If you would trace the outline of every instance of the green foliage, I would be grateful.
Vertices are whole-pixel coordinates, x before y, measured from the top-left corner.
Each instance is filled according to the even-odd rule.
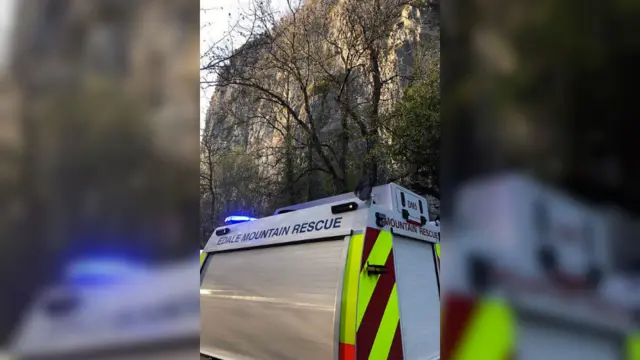
[[[264,200],[273,197],[271,186],[267,186],[269,179],[263,175],[255,159],[255,155],[246,152],[241,148],[235,148],[230,151],[221,151],[213,160],[211,168],[202,165],[201,170],[204,179],[201,185],[201,223],[200,243],[205,244],[214,228],[222,225],[225,217],[231,214],[243,214],[253,216],[262,216],[273,210],[270,203]],[[208,183],[209,177],[212,181],[210,189]],[[203,161],[204,165],[208,161]]]
[[[407,175],[408,185],[413,187],[417,191],[439,196],[439,158],[440,136],[440,92],[439,85],[440,69],[439,58],[433,57],[421,77],[407,88],[403,99],[397,104],[394,121],[389,125],[389,131],[391,135],[389,150],[392,160],[401,166],[400,176]]]

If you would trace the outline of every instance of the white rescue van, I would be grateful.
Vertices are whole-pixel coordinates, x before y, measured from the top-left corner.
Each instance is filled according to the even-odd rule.
[[[225,360],[379,360],[392,359],[423,360],[440,359],[440,314],[439,269],[435,248],[439,241],[439,228],[428,221],[428,200],[395,184],[360,190],[359,195],[347,194],[281,209],[272,216],[216,229],[205,247],[206,258],[201,269],[201,354],[211,358]]]
[[[594,206],[539,182],[523,174],[507,173],[475,180],[462,187],[455,201],[455,227],[447,241],[452,250],[445,265],[445,288],[443,306],[443,357],[462,360],[483,358],[528,360],[533,359],[558,360],[640,360],[640,329],[637,315],[640,309],[637,273],[635,280],[621,263],[622,255],[637,265],[640,255],[632,247],[640,233],[638,227],[625,234],[621,233],[620,211]]]
[[[95,359],[99,360],[192,359],[197,356],[200,326],[199,299],[196,292],[197,280],[185,282],[195,274],[197,267],[195,257],[159,267],[143,267],[103,262],[74,267],[73,273],[94,273],[90,275],[82,275],[82,281],[75,281],[79,276],[73,275],[74,281],[49,287],[38,296],[23,318],[14,335],[10,349],[13,359],[26,360],[72,360]]]

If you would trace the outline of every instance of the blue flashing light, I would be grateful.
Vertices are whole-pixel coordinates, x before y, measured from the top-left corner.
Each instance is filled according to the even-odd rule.
[[[238,216],[229,216],[226,218],[225,219],[225,224],[233,224],[251,221],[253,221],[257,219],[252,217],[246,216],[242,216],[236,215]]]

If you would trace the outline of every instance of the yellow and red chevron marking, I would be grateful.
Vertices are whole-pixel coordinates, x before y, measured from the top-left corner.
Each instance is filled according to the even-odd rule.
[[[439,244],[435,244],[435,248],[437,257],[438,271],[440,268],[440,244],[438,243]]]
[[[399,317],[400,319],[396,282],[394,256],[392,249],[392,236],[390,232],[372,228],[367,228],[364,237],[361,260],[359,267],[359,285],[357,302],[356,335],[356,360],[403,360],[403,353]],[[369,275],[366,270],[367,264],[376,265],[384,265],[388,271],[384,274],[380,275]]]
[[[399,311],[391,233],[368,227],[365,234],[352,236],[349,247],[345,272],[342,301],[339,360],[403,360],[403,354],[401,334],[399,320]],[[388,272],[383,275],[369,275],[366,270],[367,263],[374,265],[385,265]]]
[[[447,293],[443,307],[441,342],[441,360],[509,360],[513,358],[515,347],[515,327],[513,315],[508,305],[502,300],[498,298],[492,298],[478,299],[470,295],[455,293]]]

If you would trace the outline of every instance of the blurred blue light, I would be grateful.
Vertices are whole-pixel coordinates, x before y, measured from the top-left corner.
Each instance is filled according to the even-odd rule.
[[[252,217],[246,216],[242,216],[238,215],[236,216],[229,216],[226,218],[225,219],[225,224],[232,224],[256,220],[257,219]]]
[[[120,283],[135,272],[140,270],[141,267],[125,259],[97,257],[95,258],[88,258],[75,261],[66,267],[64,275],[65,279],[73,285],[84,286],[96,286]]]

